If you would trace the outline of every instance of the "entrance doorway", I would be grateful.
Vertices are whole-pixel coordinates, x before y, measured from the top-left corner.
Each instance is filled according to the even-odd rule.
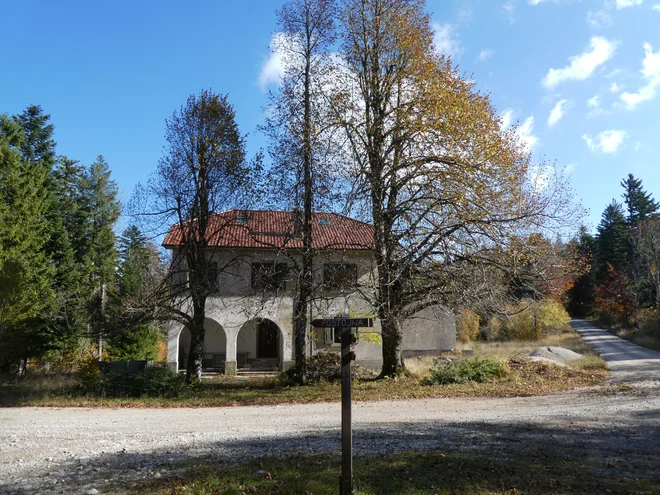
[[[279,357],[279,328],[274,322],[264,319],[259,322],[257,326],[257,333],[258,337],[257,348],[257,358],[262,359],[271,359]]]

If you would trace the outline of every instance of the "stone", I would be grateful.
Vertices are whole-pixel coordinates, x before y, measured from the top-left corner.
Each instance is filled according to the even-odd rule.
[[[98,495],[99,493],[99,491],[97,489],[93,488],[86,492],[86,495]]]
[[[540,347],[528,355],[531,357],[537,357],[547,359],[559,363],[566,363],[566,362],[582,358],[584,356],[568,349],[558,347]]]

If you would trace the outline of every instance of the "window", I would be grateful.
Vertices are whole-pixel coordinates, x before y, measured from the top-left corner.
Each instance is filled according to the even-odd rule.
[[[236,220],[237,224],[242,225],[246,225],[248,222],[248,215],[246,214],[241,214],[236,216]]]
[[[323,283],[325,288],[331,290],[338,290],[354,288],[357,286],[357,265],[353,264],[325,264],[323,274]]]
[[[330,224],[330,219],[325,217],[321,217],[323,218],[319,218],[319,223],[320,225],[329,226]]]
[[[258,290],[282,290],[286,288],[287,266],[285,263],[252,263],[252,279],[251,284],[253,289]]]
[[[207,271],[208,281],[211,292],[218,292],[219,288],[218,279],[218,266],[217,262],[209,262],[208,264]]]
[[[331,328],[324,328],[324,343],[327,345],[337,344],[341,344],[341,331],[335,331],[335,328],[329,327]]]

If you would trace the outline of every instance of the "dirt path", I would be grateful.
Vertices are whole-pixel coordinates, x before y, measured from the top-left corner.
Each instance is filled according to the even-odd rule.
[[[28,408],[0,409],[0,493],[92,493],[130,484],[137,479],[172,475],[199,457],[211,456],[218,462],[237,462],[264,456],[339,450],[340,404],[312,404],[262,407],[187,409],[64,409]],[[437,399],[356,404],[354,415],[356,454],[416,450],[436,450],[505,457],[522,453],[543,453],[591,458],[605,472],[614,469],[625,475],[640,477],[657,477],[660,464],[660,382],[655,381],[658,363],[652,355],[636,350],[615,351],[619,344],[582,322],[575,322],[579,330],[601,347],[604,356],[612,366],[615,376],[642,377],[644,382],[530,398],[496,399]]]
[[[582,337],[607,363],[609,368],[613,373],[613,380],[620,382],[631,382],[660,381],[660,352],[648,349],[632,343],[596,327],[590,322],[583,320],[574,320],[570,323]]]

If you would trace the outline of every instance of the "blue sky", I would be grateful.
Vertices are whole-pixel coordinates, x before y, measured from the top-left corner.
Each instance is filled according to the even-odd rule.
[[[207,87],[228,94],[252,153],[266,144],[256,128],[262,121],[267,89],[276,87],[278,65],[267,49],[276,27],[274,11],[280,1],[253,0],[133,1],[92,2],[81,0],[0,0],[0,44],[3,48],[3,74],[0,78],[0,113],[17,114],[29,104],[40,104],[52,117],[59,152],[89,165],[99,153],[105,156],[120,186],[123,201],[129,198],[136,183],[145,181],[156,165],[163,146],[164,121],[191,94]],[[519,123],[537,161],[553,162],[570,174],[577,198],[591,211],[585,221],[595,227],[606,204],[622,195],[619,182],[629,171],[642,179],[647,189],[660,198],[660,0],[428,0],[428,7],[433,14],[437,48],[450,55],[465,73],[474,78],[481,90],[489,93],[504,119]]]

